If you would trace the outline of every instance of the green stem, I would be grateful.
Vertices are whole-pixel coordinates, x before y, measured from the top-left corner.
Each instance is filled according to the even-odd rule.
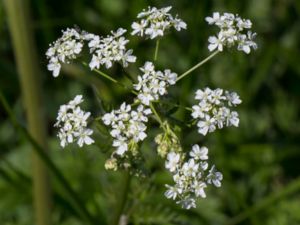
[[[197,64],[182,74],[177,78],[176,82],[180,81],[182,79],[189,74],[204,64],[220,52],[218,50],[214,52],[213,53],[203,60],[201,61]]]
[[[154,56],[154,61],[156,61],[157,60],[159,47],[160,41],[158,38],[156,41],[155,51]]]
[[[233,225],[238,224],[248,218],[252,216],[259,211],[266,209],[270,206],[274,205],[275,202],[289,195],[298,191],[299,191],[300,187],[300,177],[292,182],[287,186],[281,190],[275,193],[268,196],[260,201],[254,205],[230,220],[226,225]]]
[[[129,189],[130,185],[130,177],[131,179],[129,172],[125,172],[124,180],[122,183],[122,190],[121,190],[118,203],[119,203],[116,208],[115,214],[113,218],[112,219],[112,225],[116,225],[120,224],[120,220],[124,210],[126,203]]]
[[[107,74],[102,71],[98,70],[99,69],[94,69],[91,71],[93,71],[100,75],[106,79],[116,84],[125,89],[130,91],[132,93],[136,95],[138,94],[138,93],[125,85],[121,83],[117,80],[113,78]],[[88,67],[88,64],[86,62],[82,62],[83,65]]]
[[[150,108],[152,109],[152,113],[153,112],[156,119],[160,124],[163,129],[165,129],[164,123],[163,122],[155,108],[153,104],[154,103],[150,103]]]
[[[118,81],[107,74],[97,69],[95,69],[91,70],[97,73],[103,77],[109,80],[114,83],[118,83]],[[83,65],[87,67],[88,67],[88,64],[86,62],[82,62]]]
[[[45,120],[45,113],[43,101],[42,99],[43,93],[41,82],[41,75],[34,36],[34,32],[32,29],[32,24],[30,16],[29,4],[29,0],[5,0],[4,4],[6,11],[15,57],[19,75],[23,103],[26,114],[26,118],[29,132],[32,137],[39,145],[43,147],[43,154],[47,155],[47,130]],[[44,163],[38,157],[36,153],[32,152],[31,158],[32,162],[33,192],[33,196],[35,224],[42,225],[47,225],[51,224],[51,215],[52,201],[50,180],[47,168]]]
[[[18,122],[13,113],[1,91],[0,93],[0,101],[4,109],[8,115],[11,122],[30,143],[33,147],[33,149],[36,154],[50,170],[63,188],[69,200],[72,204],[74,208],[78,213],[87,223],[91,225],[95,224],[93,217],[89,213],[85,207],[79,196],[72,188],[66,179],[60,171],[48,156],[45,151],[40,145],[31,135],[26,128],[25,128]]]

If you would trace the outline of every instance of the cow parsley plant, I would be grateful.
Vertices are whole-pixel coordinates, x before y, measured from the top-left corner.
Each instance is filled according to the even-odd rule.
[[[210,186],[221,187],[223,176],[209,160],[209,152],[207,147],[192,143],[188,146],[183,146],[181,138],[181,128],[157,109],[162,97],[167,95],[169,89],[226,48],[230,48],[236,46],[238,50],[248,54],[257,48],[254,38],[257,34],[251,31],[252,23],[249,19],[244,19],[232,13],[222,13],[216,12],[210,17],[205,18],[209,25],[215,25],[220,29],[219,33],[208,38],[208,49],[213,52],[209,56],[181,74],[168,69],[158,70],[156,63],[159,47],[158,43],[171,28],[181,31],[187,28],[186,24],[181,18],[170,13],[172,7],[160,8],[150,7],[137,14],[137,21],[132,23],[130,35],[152,40],[156,38],[156,45],[154,59],[149,59],[141,65],[137,65],[140,69],[138,74],[131,75],[134,79],[131,88],[99,69],[110,69],[116,62],[125,68],[137,61],[132,49],[126,48],[130,40],[126,29],[120,28],[106,36],[102,36],[77,29],[69,28],[62,32],[62,36],[51,45],[46,53],[49,62],[48,69],[56,77],[60,74],[63,64],[67,64],[81,57],[86,48],[90,57],[89,61],[83,63],[91,70],[106,79],[130,91],[133,96],[131,100],[113,108],[113,110],[91,117],[91,113],[83,111],[79,106],[83,101],[83,97],[78,95],[66,104],[60,106],[56,122],[54,126],[58,128],[58,135],[61,147],[76,142],[79,147],[92,144],[98,141],[94,136],[93,124],[104,125],[111,139],[111,148],[104,167],[109,170],[127,170],[133,175],[140,176],[145,169],[140,161],[145,160],[142,151],[144,140],[148,138],[149,131],[157,124],[160,130],[154,139],[157,155],[165,161],[165,167],[173,179],[174,184],[166,184],[165,196],[186,209],[195,208],[197,199],[206,198],[206,189]],[[187,110],[191,116],[184,123],[192,129],[196,126],[199,133],[204,136],[217,130],[233,126],[237,128],[240,122],[238,112],[233,109],[243,102],[237,93],[219,88],[213,89],[206,87],[195,91],[195,104],[191,108],[170,102],[168,104]]]

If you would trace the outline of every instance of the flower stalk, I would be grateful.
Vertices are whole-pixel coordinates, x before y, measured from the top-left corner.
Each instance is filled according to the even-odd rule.
[[[177,82],[179,81],[188,75],[195,70],[200,67],[215,56],[216,55],[220,52],[218,51],[219,50],[215,51],[210,55],[203,60],[201,61],[197,64],[179,76],[176,81]]]
[[[154,61],[156,61],[157,60],[159,47],[160,41],[161,40],[157,39],[155,49],[154,57]]]

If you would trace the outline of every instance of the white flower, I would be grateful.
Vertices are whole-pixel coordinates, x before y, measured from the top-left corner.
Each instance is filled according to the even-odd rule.
[[[89,64],[90,69],[92,70],[96,68],[99,69],[101,62],[101,58],[97,55],[94,54],[92,57],[92,59],[90,63]]]
[[[198,132],[201,134],[205,135],[204,136],[209,132],[211,132],[215,131],[216,127],[215,126],[215,120],[214,118],[210,118],[210,116],[206,115],[205,118],[205,120],[200,120],[197,124],[198,128]]]
[[[125,138],[121,136],[118,137],[118,138],[113,141],[113,146],[117,148],[117,149],[116,153],[121,156],[128,150],[128,146],[126,138]]]
[[[132,120],[128,123],[130,123],[128,127],[128,133],[130,133],[130,134],[136,142],[144,140],[147,136],[145,132],[144,132],[146,129],[147,128],[145,124],[143,123]]]
[[[236,92],[230,92],[226,91],[225,94],[228,101],[228,105],[230,106],[234,106],[240,104],[241,104],[242,101],[241,100],[239,96]]]
[[[205,183],[201,181],[196,181],[195,183],[194,181],[193,187],[195,191],[195,195],[198,197],[206,198],[206,194],[204,190],[204,188],[208,187],[207,186],[206,183]]]
[[[74,135],[79,137],[78,138],[77,145],[78,143],[79,147],[82,147],[84,144],[89,145],[95,142],[94,141],[94,140],[89,136],[93,134],[93,130],[89,129],[83,129],[82,131],[77,134]]]
[[[139,105],[137,108],[137,111],[131,111],[131,116],[133,120],[143,121],[144,122],[148,122],[148,117],[146,117],[152,113],[151,109],[147,108],[145,109],[143,105]]]
[[[204,171],[207,170],[208,166],[208,163],[205,161],[203,161],[198,164],[200,164],[200,168]]]
[[[138,97],[144,105],[145,105],[149,106],[151,101],[155,100],[155,99],[151,93],[149,92],[143,92],[145,93],[140,93],[138,96]]]
[[[252,26],[252,22],[248,19],[242,19],[238,17],[236,18],[237,20],[237,28],[238,26],[239,30],[250,29]]]
[[[207,100],[209,95],[211,94],[212,90],[209,88],[205,88],[204,91],[200,89],[199,88],[196,92],[195,99],[198,100],[205,101]]]
[[[180,154],[174,152],[170,152],[169,154],[168,152],[167,158],[167,162],[166,160],[165,166],[170,172],[174,172],[175,171],[178,164],[180,160]]]
[[[136,22],[134,22],[131,26],[133,30],[131,33],[131,35],[136,35],[136,34],[140,36],[143,36],[144,34],[145,29],[148,24],[148,21],[143,19],[143,20],[140,21],[140,23]]]
[[[200,149],[199,145],[193,145],[192,147],[192,151],[190,152],[190,156],[197,160],[207,160],[208,158],[208,148],[206,147],[201,147]]]
[[[220,20],[220,13],[216,12],[214,12],[212,17],[206,17],[205,19],[208,23],[209,24],[211,25],[219,22]]]
[[[194,105],[193,107],[192,105],[192,111],[193,109],[192,116],[192,117],[196,119],[197,118],[204,118],[205,115],[203,111],[203,108],[198,105]]]
[[[238,113],[234,111],[233,112],[232,111],[227,119],[227,126],[231,126],[232,125],[236,127],[238,127],[239,123]]]
[[[102,117],[102,119],[105,125],[110,125],[110,124],[115,122],[116,120],[116,116],[114,112],[115,111],[111,111],[113,112],[107,113]]]
[[[208,176],[207,177],[207,183],[210,184],[212,183],[213,184],[217,187],[221,187],[221,181],[223,178],[223,177],[222,173],[221,173],[216,170],[214,165],[213,165],[209,172]]]
[[[158,36],[163,36],[164,34],[162,23],[158,22],[154,24],[149,25],[151,26],[147,28],[146,27],[145,34],[149,36],[150,36],[151,39],[153,39],[157,37]]]
[[[187,24],[185,22],[178,18],[175,18],[173,21],[174,27],[177,31],[181,31],[181,29],[187,29]]]
[[[188,177],[192,176],[192,177],[196,176],[196,174],[198,170],[199,166],[199,164],[195,163],[195,160],[194,159],[190,159],[189,161],[184,163],[182,167],[183,174]]]
[[[174,201],[178,195],[179,194],[183,191],[179,188],[175,186],[166,185],[166,187],[169,189],[165,192],[165,196],[169,199],[172,198]]]
[[[210,36],[208,40],[210,44],[208,46],[209,51],[214,51],[212,50],[218,49],[219,51],[223,51],[224,38],[222,34],[223,33],[219,33],[217,37],[215,36]]]
[[[208,98],[209,101],[213,104],[218,105],[220,104],[222,100],[226,99],[226,97],[221,94],[223,94],[223,90],[219,88],[218,88],[213,91],[211,93]]]
[[[191,198],[188,198],[184,199],[175,203],[180,204],[181,204],[184,209],[196,208],[196,206],[195,199]]]
[[[171,85],[175,85],[177,77],[177,74],[173,72],[170,71],[172,70],[166,69],[164,72],[164,77],[167,82]]]
[[[56,77],[59,75],[61,67],[61,65],[58,60],[58,59],[54,57],[52,58],[51,59],[47,67],[49,71],[53,71],[53,76]]]
[[[136,60],[136,56],[134,56],[132,55],[133,51],[131,48],[130,50],[128,50],[125,54],[121,56],[121,62],[122,60],[123,67],[127,67],[128,66],[128,62],[130,63],[134,63]]]

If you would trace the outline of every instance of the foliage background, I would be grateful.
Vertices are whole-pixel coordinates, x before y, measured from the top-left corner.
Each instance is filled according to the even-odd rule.
[[[128,100],[124,91],[100,79],[78,64],[66,67],[63,75],[55,80],[46,69],[47,62],[44,55],[49,43],[55,40],[60,34],[60,30],[76,25],[88,31],[104,35],[119,27],[129,28],[137,13],[149,5],[158,7],[172,5],[174,10],[188,25],[188,31],[166,35],[161,42],[158,64],[162,68],[170,68],[180,74],[208,55],[207,37],[215,31],[205,23],[204,18],[215,11],[239,13],[242,17],[251,19],[258,36],[259,49],[248,56],[240,52],[224,51],[173,88],[170,94],[184,105],[192,104],[193,94],[196,89],[208,86],[214,88],[218,87],[238,91],[244,103],[238,109],[241,119],[239,128],[222,130],[203,138],[193,131],[184,136],[184,145],[188,148],[195,142],[206,144],[210,150],[210,156],[224,175],[224,181],[221,189],[209,189],[207,198],[199,201],[197,209],[189,211],[183,210],[171,201],[164,198],[164,183],[171,181],[169,175],[163,169],[163,161],[157,161],[154,144],[145,144],[143,150],[147,156],[149,167],[153,172],[149,179],[141,180],[133,179],[129,190],[125,212],[131,224],[271,224],[300,224],[300,170],[299,166],[300,154],[299,144],[300,124],[299,116],[300,84],[299,42],[300,38],[300,2],[295,0],[203,1],[191,0],[187,1],[105,0],[67,0],[63,2],[56,0],[32,0],[30,4],[39,57],[43,83],[48,125],[52,159],[84,202],[84,206],[97,218],[97,224],[103,224],[109,220],[118,203],[118,194],[123,184],[123,174],[105,171],[103,165],[107,154],[95,146],[84,149],[78,149],[73,146],[61,151],[53,127],[58,107],[80,92],[86,97],[85,108],[99,115],[102,111],[94,95],[97,90],[104,103],[109,106],[117,106],[121,101]],[[32,200],[31,164],[29,156],[32,148],[28,141],[17,133],[10,123],[4,110],[0,107],[0,225],[27,225],[34,224]],[[0,1],[0,87],[18,119],[26,126],[26,123],[11,41],[4,9]],[[64,195],[54,179],[51,179],[54,191],[53,208],[53,224],[72,225],[83,224],[82,220],[64,199]],[[131,72],[136,73],[138,68],[144,61],[152,59],[155,43],[131,37],[130,46],[138,57],[136,65],[131,67]],[[179,110],[173,116],[182,120],[189,117],[186,112]],[[109,73],[119,76],[120,68],[114,67]],[[155,130],[149,139],[155,135]]]

